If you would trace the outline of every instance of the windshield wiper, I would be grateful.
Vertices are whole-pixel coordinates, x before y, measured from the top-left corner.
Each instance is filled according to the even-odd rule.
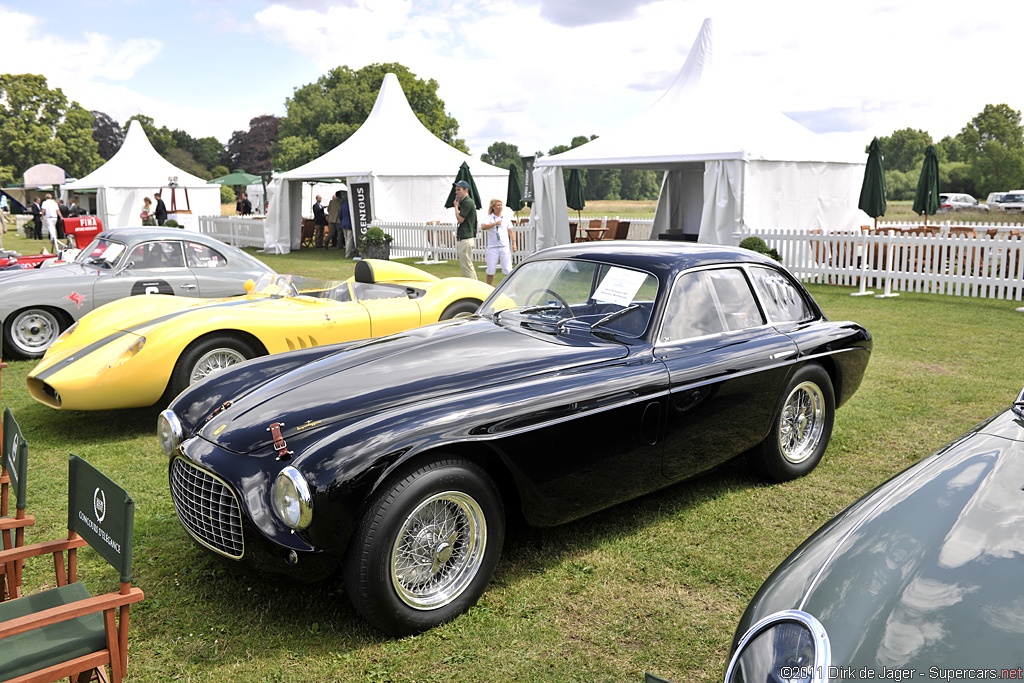
[[[528,314],[551,310],[564,310],[563,306],[559,304],[547,304],[541,305],[518,309],[519,313]]]
[[[595,328],[606,324],[632,311],[642,308],[641,304],[635,303],[624,308],[609,314],[594,323],[590,327],[591,331]]]

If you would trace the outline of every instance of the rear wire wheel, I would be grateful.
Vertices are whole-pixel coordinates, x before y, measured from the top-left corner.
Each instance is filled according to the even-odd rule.
[[[785,398],[769,434],[756,453],[754,465],[765,478],[775,481],[786,481],[806,475],[816,467],[828,446],[834,424],[835,410],[834,390],[829,375],[819,365],[806,365],[797,371],[787,386],[784,394]]]

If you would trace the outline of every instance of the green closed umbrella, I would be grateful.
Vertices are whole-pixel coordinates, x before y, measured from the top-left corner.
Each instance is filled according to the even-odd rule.
[[[925,216],[925,223],[927,226],[928,216],[936,214],[939,206],[939,167],[934,145],[929,144],[926,150],[913,204],[913,212]]]
[[[578,221],[581,221],[580,213],[585,206],[584,189],[584,184],[581,173],[579,169],[574,168],[569,170],[568,182],[566,188],[566,199],[568,208],[577,210],[578,214]],[[570,241],[575,241],[575,234],[570,234]]]
[[[207,184],[215,184],[233,186],[245,186],[256,183],[261,181],[261,176],[247,173],[241,170],[233,170],[230,174],[209,180]]]
[[[471,173],[467,162],[463,162],[460,167],[445,204],[445,208],[453,208],[455,205],[455,183],[461,180],[465,180],[470,186],[469,194],[473,199],[478,210],[483,208],[479,192]]]
[[[883,157],[877,137],[870,142],[858,207],[874,219],[876,230],[878,217],[884,215],[887,209],[886,192]]]
[[[520,211],[525,205],[522,199],[522,188],[517,167],[513,164],[509,169],[509,174],[507,194],[505,202],[505,206],[516,212]]]

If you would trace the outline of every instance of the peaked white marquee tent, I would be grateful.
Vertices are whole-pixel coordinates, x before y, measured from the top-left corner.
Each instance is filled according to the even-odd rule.
[[[538,219],[538,247],[567,242],[569,233],[562,168],[624,168],[666,170],[651,237],[670,231],[692,240],[722,244],[735,244],[734,234],[770,228],[804,228],[843,229],[857,227],[866,216],[856,208],[865,164],[863,150],[837,150],[830,142],[783,115],[746,99],[742,83],[720,81],[712,70],[712,20],[706,18],[682,68],[669,89],[651,107],[627,123],[594,140],[566,152],[536,160],[534,175],[537,198],[533,216]]]
[[[63,187],[70,192],[95,189],[97,193],[97,214],[105,229],[141,225],[140,213],[143,207],[143,197],[150,197],[155,205],[154,193],[159,190],[170,213],[172,206],[172,195],[179,214],[175,218],[186,228],[198,229],[198,221],[193,218],[202,215],[220,215],[220,185],[208,185],[205,180],[181,170],[160,156],[154,149],[140,123],[134,119],[119,150],[104,164],[88,175]]]
[[[352,192],[358,185],[369,186],[370,220],[424,222],[431,221],[454,222],[454,213],[444,205],[461,164],[468,163],[485,207],[491,197],[506,197],[508,171],[485,163],[452,147],[431,133],[417,118],[406,98],[396,75],[390,73],[385,76],[373,108],[364,123],[345,141],[332,150],[302,166],[277,175],[268,188],[270,205],[265,233],[267,250],[282,253],[299,248],[301,240],[301,183],[317,180],[336,179],[344,181],[350,189],[349,198],[355,226],[356,199]]]

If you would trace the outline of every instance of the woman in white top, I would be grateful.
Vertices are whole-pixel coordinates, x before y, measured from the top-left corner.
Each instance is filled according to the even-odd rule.
[[[492,284],[496,268],[500,261],[503,277],[511,271],[511,253],[515,246],[515,235],[511,227],[511,220],[502,215],[504,205],[500,199],[491,199],[489,206],[489,214],[481,224],[485,243],[486,277],[487,284]]]

